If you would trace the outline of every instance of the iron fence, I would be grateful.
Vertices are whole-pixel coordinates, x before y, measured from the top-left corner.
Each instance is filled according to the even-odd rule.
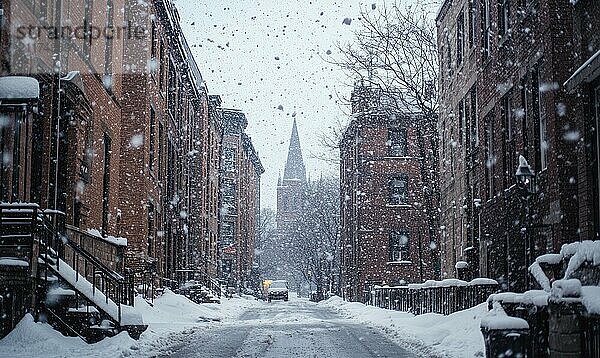
[[[389,287],[385,286],[373,286],[370,291],[368,304],[382,308],[413,313],[414,314],[437,313],[446,315],[473,307],[485,301],[489,295],[497,291],[498,287],[497,281],[476,279],[470,282],[455,280],[429,281],[424,284],[411,284],[404,286]]]

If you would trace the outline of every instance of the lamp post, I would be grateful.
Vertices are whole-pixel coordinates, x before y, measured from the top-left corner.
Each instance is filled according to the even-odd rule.
[[[521,233],[524,239],[525,248],[524,252],[525,256],[525,283],[528,288],[529,285],[529,275],[527,274],[528,268],[532,264],[534,251],[532,238],[529,230],[532,226],[530,222],[530,199],[536,194],[537,190],[535,181],[536,177],[526,159],[521,154],[519,157],[519,165],[515,174],[518,188],[522,194],[521,198],[524,203],[524,216],[521,225]]]

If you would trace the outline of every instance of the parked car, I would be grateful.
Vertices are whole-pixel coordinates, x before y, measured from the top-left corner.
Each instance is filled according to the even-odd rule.
[[[270,302],[274,299],[282,299],[287,302],[289,298],[288,293],[289,290],[287,281],[283,280],[276,280],[272,282],[268,288],[268,302]]]

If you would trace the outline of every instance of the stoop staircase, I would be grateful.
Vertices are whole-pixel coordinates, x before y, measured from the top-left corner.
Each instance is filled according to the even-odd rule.
[[[17,321],[28,311],[35,315],[36,320],[45,321],[66,335],[79,337],[90,343],[96,342],[108,336],[112,336],[122,331],[127,331],[136,340],[146,328],[141,317],[133,308],[134,291],[132,281],[109,268],[91,254],[59,232],[56,212],[40,210],[36,204],[11,204],[1,203],[0,208],[0,274],[10,285],[11,275],[22,280],[26,277],[29,283],[24,286],[30,289],[24,295],[23,304],[30,302],[29,309],[12,310],[13,322]]]

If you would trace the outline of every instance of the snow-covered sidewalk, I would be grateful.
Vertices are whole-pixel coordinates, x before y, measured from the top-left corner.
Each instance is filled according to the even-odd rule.
[[[250,297],[223,299],[221,304],[207,304],[199,305],[182,296],[166,290],[164,294],[155,300],[152,306],[142,299],[136,296],[135,309],[142,314],[144,322],[150,326],[137,341],[133,339],[125,332],[93,344],[88,344],[75,337],[66,337],[46,324],[34,322],[32,315],[25,316],[14,330],[0,341],[0,357],[101,357],[127,357],[133,355],[151,355],[171,339],[176,339],[181,336],[179,333],[195,328],[205,328],[223,321],[235,320],[240,315],[249,308],[261,303]]]
[[[346,302],[335,296],[318,304],[334,309],[342,316],[381,330],[391,339],[401,345],[410,346],[426,356],[461,357],[485,357],[484,341],[480,329],[481,318],[487,313],[487,304],[483,303],[475,307],[446,316],[432,313],[416,316],[409,313],[389,310],[354,302]]]

